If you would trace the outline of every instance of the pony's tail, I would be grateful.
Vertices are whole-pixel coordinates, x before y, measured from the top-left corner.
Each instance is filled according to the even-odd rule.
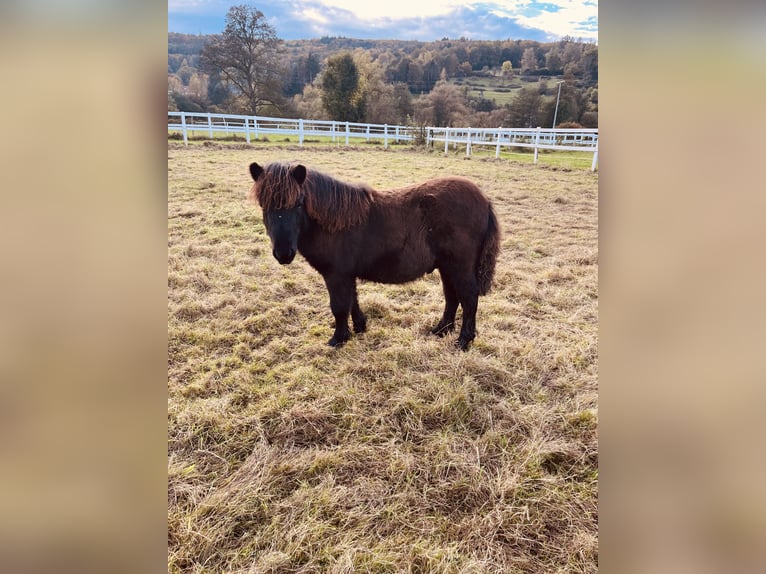
[[[500,245],[500,229],[491,203],[489,206],[488,223],[485,237],[479,253],[477,272],[477,276],[479,287],[479,295],[485,295],[490,292],[494,275],[497,257],[499,253]]]

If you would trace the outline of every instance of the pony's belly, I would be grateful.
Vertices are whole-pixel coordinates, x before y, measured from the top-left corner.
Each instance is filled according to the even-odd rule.
[[[367,266],[357,274],[362,279],[382,283],[398,284],[413,281],[434,270],[436,262],[430,257],[417,257],[412,253],[402,252],[389,253],[375,259],[371,265]]]

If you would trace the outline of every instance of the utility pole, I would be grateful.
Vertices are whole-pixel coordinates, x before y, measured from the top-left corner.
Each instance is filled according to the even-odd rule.
[[[561,88],[561,84],[565,82],[563,80],[558,82],[558,91],[556,103],[552,128],[555,128],[556,124],[557,114],[559,102]]]

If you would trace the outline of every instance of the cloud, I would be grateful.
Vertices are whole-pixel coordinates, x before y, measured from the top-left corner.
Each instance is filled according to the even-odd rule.
[[[325,25],[329,22],[328,18],[324,15],[313,9],[308,10],[304,11],[303,16],[308,20],[316,22],[320,24]]]
[[[378,20],[391,21],[406,20],[439,16],[447,14],[462,6],[469,5],[476,2],[453,0],[388,0],[384,2],[361,2],[357,0],[315,0],[320,4],[330,7],[344,10],[352,14],[357,18],[364,21],[373,21]]]
[[[198,11],[201,8],[207,8],[221,4],[227,4],[229,3],[207,0],[168,0],[168,13],[173,12],[178,13]]]
[[[516,15],[516,20],[521,24],[542,29],[559,36],[565,36],[597,38],[597,21],[598,9],[596,3],[586,0],[569,1],[563,0],[553,0],[545,3],[531,2],[527,7],[526,13]]]
[[[442,37],[482,39],[522,38],[548,42],[564,35],[596,40],[598,27],[598,8],[596,0],[387,0],[383,2],[360,2],[356,0],[273,0],[263,6],[257,6],[277,30],[278,35],[285,39],[314,38],[324,36],[342,36],[360,38],[434,40]],[[229,6],[249,0],[168,0],[168,30],[195,33],[216,33],[222,30],[222,23]]]

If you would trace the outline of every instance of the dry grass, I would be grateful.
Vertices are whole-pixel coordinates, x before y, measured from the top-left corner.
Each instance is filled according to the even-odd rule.
[[[413,151],[263,149],[253,146],[187,148],[169,144],[168,567],[169,572],[295,572],[522,573],[597,572],[597,174],[498,161],[458,158]],[[344,179],[388,188],[447,173],[471,177],[492,197],[504,233],[494,291],[479,301],[477,340],[467,354],[426,333],[440,317],[442,298],[438,272],[403,287],[361,283],[359,302],[368,315],[368,330],[336,351],[324,345],[333,330],[328,297],[322,279],[300,258],[284,268],[273,260],[258,208],[245,203],[249,163],[297,159]]]

